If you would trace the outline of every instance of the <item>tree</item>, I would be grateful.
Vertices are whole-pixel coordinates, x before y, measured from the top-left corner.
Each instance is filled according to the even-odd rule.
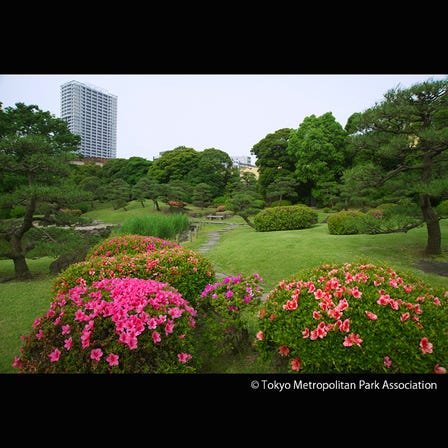
[[[166,185],[161,185],[154,179],[147,176],[142,178],[141,178],[133,188],[132,190],[134,198],[140,201],[144,208],[144,200],[148,199],[152,200],[157,211],[161,210],[158,202],[160,198],[164,196],[166,188]]]
[[[335,119],[330,111],[319,117],[312,115],[305,118],[297,130],[292,131],[288,143],[287,152],[296,159],[295,172],[296,179],[307,187],[307,192],[310,198],[311,205],[317,200],[322,200],[321,194],[322,184],[333,181],[338,181],[348,163],[348,159],[346,151],[347,133]]]
[[[207,207],[211,204],[213,196],[213,191],[211,186],[205,183],[198,183],[194,188],[192,196],[192,200],[193,204],[203,208]]]
[[[281,201],[285,199],[295,200],[298,195],[296,191],[297,183],[293,178],[289,177],[279,177],[272,182],[266,189],[266,198],[271,201],[277,200]]]
[[[35,105],[26,106],[22,103],[16,103],[15,107],[0,108],[0,174],[2,178],[15,179],[16,183],[8,183],[7,189],[2,192],[2,208],[10,208],[19,203],[24,207],[25,211],[23,218],[9,222],[2,222],[0,238],[2,242],[2,256],[12,259],[14,263],[16,277],[22,279],[32,277],[26,261],[26,253],[34,246],[25,244],[24,237],[33,226],[36,211],[38,204],[45,201],[50,202],[54,199],[60,198],[60,187],[70,172],[69,161],[76,157],[75,152],[79,149],[80,137],[71,133],[66,122],[53,116],[48,112],[42,111]]]
[[[233,188],[228,200],[228,208],[238,215],[241,216],[248,225],[253,228],[254,224],[250,221],[249,217],[258,213],[264,207],[264,202],[257,190],[257,182],[254,174],[249,172],[243,172],[239,180],[232,185]]]
[[[126,206],[130,199],[131,192],[131,188],[124,180],[120,178],[115,178],[107,187],[107,195],[108,199],[112,201],[113,208],[116,210],[123,208],[126,212],[127,210]]]
[[[259,176],[258,180],[261,192],[264,196],[268,186],[279,177],[286,177],[294,173],[295,169],[295,159],[291,154],[287,152],[288,143],[292,129],[288,128],[283,128],[269,134],[252,147],[251,154],[257,155],[255,164],[258,168]]]
[[[172,150],[164,152],[158,159],[154,160],[148,170],[147,174],[155,179],[160,183],[168,183],[174,180],[184,180],[188,178],[189,174],[197,165],[199,158],[198,152],[192,148],[188,148],[183,145]]]
[[[213,198],[224,194],[227,183],[230,181],[232,168],[232,161],[229,155],[223,151],[215,148],[209,148],[198,153],[198,160],[196,165],[190,170],[187,180],[192,185],[196,185],[200,183],[207,183],[210,187]]]
[[[381,186],[400,176],[405,181],[407,176],[418,175],[412,184],[408,184],[418,197],[419,204],[427,230],[427,244],[425,250],[426,254],[441,254],[441,234],[439,218],[433,207],[433,202],[440,198],[441,193],[446,193],[448,189],[446,174],[448,167],[448,79],[439,81],[430,80],[416,84],[407,89],[393,88],[386,93],[383,100],[361,114],[355,114],[350,118],[351,143],[354,150],[361,152],[378,166],[378,171],[384,171],[376,186]]]

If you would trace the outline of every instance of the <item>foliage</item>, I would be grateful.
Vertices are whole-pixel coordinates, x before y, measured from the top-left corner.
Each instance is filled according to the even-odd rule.
[[[269,294],[259,311],[259,330],[257,334],[257,347],[263,358],[277,363],[281,371],[310,373],[437,373],[448,366],[448,325],[448,291],[431,288],[412,276],[400,274],[389,267],[366,264],[346,264],[339,265],[324,265],[280,283]]]
[[[41,317],[36,319],[33,325],[34,329],[24,338],[25,343],[21,348],[21,356],[15,358],[14,365],[23,373],[182,373],[195,371],[190,365],[195,311],[174,288],[156,281],[131,278],[115,278],[102,280],[89,286],[81,279],[77,285],[66,293],[59,292],[54,298],[47,313]]]
[[[292,131],[288,143],[287,151],[294,159],[296,163],[295,168],[296,179],[301,183],[309,186],[309,192],[314,198],[319,199],[320,195],[321,184],[331,181],[338,181],[348,163],[348,159],[346,151],[347,132],[342,127],[335,119],[331,112],[328,112],[319,117],[312,115],[305,118],[297,130]]]
[[[87,258],[106,257],[122,255],[126,255],[130,256],[138,254],[143,254],[156,251],[167,248],[181,248],[178,244],[172,241],[152,236],[132,235],[121,235],[112,237],[97,244],[87,253]]]
[[[347,211],[343,211],[332,214],[329,216],[327,221],[329,233],[335,235],[343,235],[358,234],[363,232],[364,228],[363,222],[365,214],[359,211],[353,210],[349,210]]]
[[[198,327],[199,335],[205,345],[202,349],[206,353],[205,357],[216,356],[230,352],[240,352],[246,350],[250,344],[249,333],[247,325],[247,314],[253,314],[260,304],[261,291],[260,284],[262,280],[258,273],[250,276],[239,274],[231,277],[226,277],[222,280],[213,284],[208,284],[202,293],[196,307],[198,311]]]
[[[50,204],[50,209],[56,209],[69,205],[69,201],[78,202],[82,199],[82,193],[72,185],[67,189],[65,179],[70,173],[70,166],[68,162],[74,158],[80,142],[80,137],[71,133],[65,121],[39,109],[36,105],[27,106],[22,103],[16,103],[15,107],[0,108],[0,175],[2,179],[2,208],[12,208],[21,204],[25,209],[25,214],[18,223],[8,227],[9,231],[2,233],[1,238],[8,248],[4,255],[13,260],[17,278],[27,278],[32,277],[24,257],[31,248],[24,240],[25,235],[33,226],[33,221],[39,204],[45,202]],[[63,191],[69,193],[65,199]]]
[[[318,219],[318,215],[316,211],[305,205],[296,205],[294,206],[283,206],[264,209],[254,217],[254,225],[256,230],[260,232],[290,230],[296,230],[308,228],[317,223]]]
[[[106,188],[106,197],[112,202],[114,210],[122,208],[126,211],[126,204],[130,201],[131,197],[131,188],[124,180],[120,178],[116,178],[109,183]]]
[[[388,91],[381,102],[361,113],[354,114],[348,121],[347,128],[350,132],[351,151],[359,160],[372,162],[381,178],[376,184],[377,187],[390,183],[392,179],[398,179],[407,190],[407,196],[416,195],[419,199],[419,204],[428,232],[428,237],[425,253],[434,255],[441,254],[441,237],[439,219],[433,207],[434,195],[442,193],[441,188],[446,190],[446,172],[448,168],[446,155],[448,147],[448,79],[437,81],[429,80],[404,89],[397,87]]]
[[[166,215],[164,214],[149,214],[145,216],[138,216],[132,217],[124,221],[118,232],[122,234],[134,234],[146,236],[151,236],[166,239],[175,239],[178,234],[189,229],[189,220],[186,214],[179,213]]]
[[[266,189],[266,198],[270,201],[281,201],[288,198],[291,200],[295,200],[298,196],[296,190],[297,186],[297,182],[291,177],[278,177],[271,183],[270,183]]]
[[[436,210],[439,217],[444,218],[448,218],[448,200],[443,200],[437,205]]]
[[[204,208],[209,206],[212,202],[213,194],[212,187],[205,183],[198,183],[194,188],[192,196],[192,200],[193,204],[199,207]]]
[[[54,290],[66,292],[70,288],[76,285],[79,278],[84,278],[88,285],[95,281],[105,278],[128,277],[155,280],[168,283],[179,291],[185,299],[189,301],[194,306],[199,296],[205,287],[215,275],[214,269],[207,259],[200,254],[182,247],[167,248],[133,255],[122,255],[106,257],[90,257],[88,260],[71,265],[56,278],[54,284]]]

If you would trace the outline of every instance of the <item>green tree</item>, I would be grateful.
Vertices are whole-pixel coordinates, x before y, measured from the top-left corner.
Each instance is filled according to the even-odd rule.
[[[190,173],[196,166],[199,160],[199,155],[197,151],[192,148],[188,148],[183,145],[172,150],[164,152],[158,159],[154,160],[148,170],[147,174],[162,184],[170,182],[174,180],[184,180],[188,178]]]
[[[428,236],[425,250],[426,254],[441,254],[441,233],[439,219],[432,202],[440,199],[440,195],[448,191],[447,179],[448,159],[448,79],[437,81],[431,80],[416,84],[407,89],[393,88],[386,93],[383,100],[361,114],[353,115],[350,120],[351,142],[354,150],[363,153],[374,162],[383,173],[377,187],[399,177],[406,180],[407,176],[418,175],[413,184],[408,186],[418,197],[419,204],[426,227]]]
[[[107,195],[108,199],[112,201],[113,208],[116,210],[122,208],[127,211],[126,206],[130,199],[131,193],[131,188],[124,180],[120,178],[115,178],[107,187]]]
[[[0,175],[10,179],[14,177],[18,183],[12,184],[8,182],[8,189],[2,192],[2,208],[11,207],[19,203],[25,208],[25,213],[22,219],[11,222],[1,222],[0,238],[2,251],[0,255],[13,260],[15,268],[15,274],[18,279],[30,278],[31,274],[26,261],[26,253],[33,247],[24,240],[26,234],[33,226],[36,210],[39,203],[49,201],[60,196],[60,187],[70,172],[69,161],[75,158],[80,142],[80,137],[71,133],[65,121],[55,117],[48,112],[40,110],[38,106],[16,103],[14,107],[0,108]]]
[[[293,201],[297,198],[298,195],[296,191],[297,183],[293,178],[289,177],[279,177],[274,180],[266,189],[266,199],[271,202],[276,200],[281,201],[284,199],[287,199]]]
[[[259,176],[258,180],[260,187],[261,194],[265,195],[267,187],[279,177],[287,177],[294,173],[296,158],[287,151],[288,143],[292,129],[288,128],[283,128],[269,134],[252,147],[251,153],[257,157],[255,163],[258,168]]]
[[[210,185],[212,196],[215,197],[220,196],[224,194],[227,183],[230,181],[232,168],[232,161],[229,155],[223,151],[215,148],[209,148],[198,153],[198,160],[196,165],[190,170],[187,180],[192,185],[203,183]]]
[[[250,216],[257,214],[264,206],[264,202],[259,192],[256,178],[254,174],[250,172],[243,172],[238,180],[232,184],[232,190],[227,202],[227,207],[237,215],[241,216],[250,227],[254,228],[254,224],[250,220]]]
[[[311,205],[314,205],[314,200],[322,200],[321,189],[323,183],[339,180],[348,163],[346,148],[347,138],[347,133],[344,129],[335,119],[330,111],[319,117],[313,115],[306,117],[297,130],[293,130],[289,139],[287,151],[296,160],[295,173],[296,179],[307,187]]]
[[[192,196],[192,200],[193,204],[198,206],[202,208],[208,207],[211,203],[213,198],[213,191],[211,186],[205,183],[198,183],[194,188]]]
[[[144,200],[148,199],[152,200],[157,211],[161,210],[158,202],[164,195],[166,191],[166,185],[160,184],[154,179],[147,176],[140,179],[137,183],[132,189],[133,194],[133,198],[140,201],[144,208]]]

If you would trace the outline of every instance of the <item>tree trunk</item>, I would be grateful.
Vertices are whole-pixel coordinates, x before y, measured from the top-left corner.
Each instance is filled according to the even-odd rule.
[[[251,222],[247,216],[244,216],[240,215],[249,226],[253,228],[255,227],[253,223]]]
[[[426,254],[431,255],[437,255],[442,253],[441,246],[441,233],[440,224],[438,216],[432,207],[430,199],[430,195],[427,193],[422,193],[420,196],[420,207],[422,211],[424,219],[426,223],[428,236],[427,241],[427,245],[425,251]]]
[[[20,255],[18,256],[13,258],[14,265],[15,269],[15,277],[20,280],[28,279],[32,279],[32,274],[27,264],[26,259],[24,255]]]

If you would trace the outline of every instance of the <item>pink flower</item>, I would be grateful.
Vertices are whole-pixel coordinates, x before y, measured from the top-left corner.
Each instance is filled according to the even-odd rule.
[[[106,360],[109,364],[111,366],[118,365],[119,361],[119,356],[113,353],[110,353]]]
[[[178,356],[178,358],[181,363],[185,363],[192,358],[192,355],[187,353],[180,353],[176,356]]]
[[[60,350],[56,348],[53,352],[48,355],[50,359],[51,362],[57,362],[59,360],[61,352],[60,351]]]
[[[385,366],[389,369],[391,367],[392,363],[392,362],[388,356],[387,356],[385,357],[384,358],[384,362]]]
[[[71,336],[70,338],[69,336],[69,338],[64,340],[64,347],[66,350],[70,350],[72,346],[73,341]]]
[[[359,291],[358,286],[354,286],[356,287],[353,287],[351,291],[351,295],[355,298],[360,298],[362,297],[362,293],[363,292]]]
[[[297,309],[298,305],[298,304],[296,300],[287,300],[286,304],[283,305],[283,309],[291,311]]]
[[[264,333],[262,331],[258,331],[256,334],[256,338],[261,341],[262,340],[264,339]]]
[[[228,290],[225,295],[226,298],[231,298],[233,296],[233,292],[230,290]]]
[[[37,334],[36,332],[36,338],[39,340],[43,338],[44,336],[43,330],[41,328]]]
[[[400,318],[401,322],[404,322],[410,318],[410,313],[408,312],[401,314]]]
[[[377,320],[378,316],[375,314],[367,310],[365,310],[365,313],[370,320]]]
[[[441,302],[439,298],[437,297],[435,297],[433,301],[434,304],[437,305],[441,305]]]
[[[433,352],[433,344],[429,342],[428,338],[425,337],[421,339],[420,344],[419,343],[422,353],[424,354]]]
[[[302,332],[303,339],[304,338],[308,338],[310,334],[309,329],[306,327]]]
[[[441,366],[438,364],[437,363],[434,367],[434,372],[437,374],[446,374],[446,368]]]
[[[91,352],[90,358],[93,360],[100,361],[100,360],[103,355],[103,354],[102,350],[98,348],[99,349],[93,349]]]
[[[157,332],[153,332],[152,335],[153,342],[156,343],[160,342],[161,340],[160,334]]]
[[[321,317],[320,313],[316,311],[313,311],[313,318],[316,319],[320,319]]]
[[[291,369],[294,371],[299,371],[300,369],[301,363],[301,359],[297,357],[291,361]]]
[[[345,337],[343,344],[344,346],[349,347],[355,344],[359,346],[360,346],[363,341],[358,334],[351,333],[350,335]]]
[[[21,359],[19,357],[15,356],[14,359],[14,363],[13,361],[12,367],[16,368],[20,368],[22,365]]]
[[[289,349],[286,345],[281,345],[278,350],[280,354],[280,355],[285,356],[287,356],[288,355],[290,350]]]
[[[62,328],[62,335],[65,335],[70,333],[70,326],[68,323],[67,325],[63,325]]]

